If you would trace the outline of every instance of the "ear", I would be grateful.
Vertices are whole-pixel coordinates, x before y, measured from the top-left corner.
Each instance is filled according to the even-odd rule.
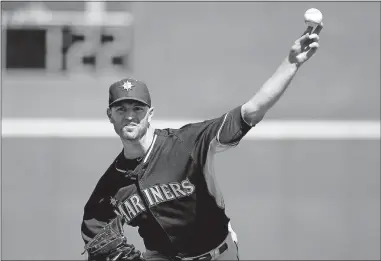
[[[110,122],[113,123],[114,123],[114,120],[112,118],[111,108],[108,107],[107,110],[107,112],[106,112]]]
[[[148,113],[147,111],[148,115],[148,123],[150,123],[154,114],[154,107],[150,107],[152,108],[149,108]]]

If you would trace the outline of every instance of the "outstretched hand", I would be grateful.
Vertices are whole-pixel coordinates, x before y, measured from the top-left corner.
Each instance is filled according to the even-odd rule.
[[[313,27],[309,26],[300,38],[296,40],[294,44],[291,48],[288,59],[290,63],[293,63],[298,65],[299,66],[305,62],[316,53],[316,52],[319,47],[319,35],[323,27],[323,26],[322,22],[321,24],[317,26],[313,33],[312,31]]]

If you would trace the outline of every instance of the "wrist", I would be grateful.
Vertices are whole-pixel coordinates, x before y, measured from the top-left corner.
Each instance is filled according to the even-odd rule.
[[[290,61],[289,57],[286,57],[283,61],[280,66],[281,70],[286,71],[287,71],[292,74],[296,73],[299,68],[301,65],[301,64],[296,62]]]

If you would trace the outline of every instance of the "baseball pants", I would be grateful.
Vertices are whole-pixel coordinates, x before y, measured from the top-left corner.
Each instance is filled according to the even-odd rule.
[[[239,260],[238,245],[234,231],[230,231],[228,235],[224,241],[215,249],[209,252],[211,258],[205,259],[207,258],[200,258],[206,254],[204,254],[199,256],[183,258],[174,261],[183,260],[181,261],[214,260]],[[174,260],[164,255],[149,253],[152,251],[148,251],[143,254],[145,260],[149,261],[153,260],[168,261],[172,261]],[[221,254],[216,251],[217,249],[221,249],[225,249]]]

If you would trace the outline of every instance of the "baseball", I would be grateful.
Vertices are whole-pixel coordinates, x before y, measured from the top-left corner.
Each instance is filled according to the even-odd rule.
[[[304,17],[305,23],[309,26],[314,27],[321,23],[323,19],[323,15],[322,14],[318,9],[314,8],[310,8],[305,12]]]

